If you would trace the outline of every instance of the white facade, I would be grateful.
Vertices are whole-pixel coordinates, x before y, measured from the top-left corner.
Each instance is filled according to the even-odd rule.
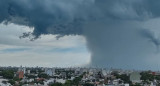
[[[11,84],[9,83],[7,83],[5,84],[1,82],[5,81],[9,81],[6,79],[0,79],[0,86],[11,86]]]
[[[124,86],[129,86],[129,84],[125,84]]]
[[[26,72],[26,68],[24,66],[23,71],[25,75]]]
[[[50,76],[53,76],[55,73],[55,69],[47,68],[46,67],[45,72],[46,74]]]
[[[141,77],[140,73],[136,72],[132,72],[134,73],[131,73],[130,77],[130,81],[132,81],[132,83],[141,83],[140,77]]]
[[[67,80],[61,79],[56,79],[56,82],[64,84],[66,81]]]
[[[30,70],[27,70],[27,73],[30,74]]]

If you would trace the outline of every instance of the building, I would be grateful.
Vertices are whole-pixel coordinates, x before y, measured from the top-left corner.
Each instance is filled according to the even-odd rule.
[[[124,86],[129,86],[129,84],[124,84]]]
[[[26,68],[24,66],[23,71],[25,75],[26,73]]]
[[[48,76],[53,76],[55,73],[55,69],[47,68],[45,70],[45,74],[50,75]]]
[[[18,77],[19,79],[23,79],[24,75],[24,72],[23,71],[19,71],[18,73]]]
[[[27,70],[27,74],[30,74],[30,70]]]
[[[140,73],[136,72],[134,72],[130,74],[130,81],[133,83],[141,83],[141,79],[140,81],[141,76]]]

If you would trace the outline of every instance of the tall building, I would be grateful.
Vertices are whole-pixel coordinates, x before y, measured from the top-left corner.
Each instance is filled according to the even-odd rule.
[[[18,78],[21,79],[24,77],[24,73],[25,72],[21,71],[19,72],[18,73]]]
[[[22,66],[20,66],[17,72],[17,75],[19,79],[22,79],[24,76],[24,74],[26,70],[25,68],[22,68]]]
[[[26,72],[26,67],[24,67],[23,69],[24,75]]]

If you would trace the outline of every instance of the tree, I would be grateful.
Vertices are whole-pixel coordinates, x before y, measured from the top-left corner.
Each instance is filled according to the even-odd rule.
[[[143,86],[137,83],[134,85],[133,84],[130,86]]]
[[[120,74],[115,74],[116,77],[119,78],[125,82],[123,83],[131,83],[131,82],[129,78],[130,77],[125,74],[119,75]]]
[[[142,72],[140,73],[141,75],[141,80],[148,81],[146,80],[153,81],[154,79],[154,75],[150,74],[148,73],[150,72]]]
[[[8,83],[11,83],[9,84],[14,85],[15,83],[15,81],[13,80],[9,80]]]
[[[78,85],[82,78],[80,77],[76,77],[73,81],[73,85]]]
[[[2,76],[7,79],[13,79],[14,76],[14,72],[11,70],[6,70],[2,71]]]
[[[41,73],[37,75],[39,76],[37,77],[44,78],[49,78],[49,76],[47,74]]]
[[[94,86],[94,84],[86,83],[82,86]]]
[[[14,77],[13,79],[14,81],[18,81],[21,80],[17,77]]]
[[[51,84],[51,86],[63,86],[63,84],[61,83],[55,83]]]
[[[124,82],[125,83],[130,83],[129,75],[128,77],[126,74],[123,74],[119,76],[121,77],[121,78]]]
[[[71,80],[67,80],[64,85],[65,86],[72,86],[72,81]]]
[[[160,80],[160,76],[155,76],[156,81],[157,80]]]
[[[30,79],[31,78],[36,78],[36,76],[32,75],[25,75],[26,77]]]

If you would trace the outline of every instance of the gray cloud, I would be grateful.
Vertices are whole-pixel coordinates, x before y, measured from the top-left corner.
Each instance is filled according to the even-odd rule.
[[[6,23],[8,22],[12,22],[17,24],[29,26],[35,28],[33,33],[36,38],[42,34],[51,34],[70,35],[74,34],[73,35],[77,34],[79,35],[83,33],[82,26],[84,22],[94,21],[98,21],[104,19],[133,20],[142,20],[148,18],[153,17],[158,15],[157,11],[149,11],[153,9],[153,6],[149,7],[148,4],[143,4],[143,2],[146,3],[150,1],[135,0],[135,1],[131,0],[127,1],[128,0],[118,0],[120,1],[112,0],[72,0],[68,1],[60,0],[51,0],[53,1],[48,0],[44,1],[34,0],[35,1],[31,0],[26,1],[24,0],[18,1],[20,0],[9,1],[1,0],[1,9],[0,22],[6,21]],[[156,3],[153,3],[154,6],[156,6]],[[151,9],[147,9],[148,8],[149,8]]]
[[[143,29],[141,32],[141,35],[146,38],[148,39],[148,41],[152,42],[157,48],[158,50],[160,43],[160,39],[157,37],[156,36],[154,32],[147,29]]]
[[[160,46],[159,39],[154,37],[154,35],[149,31],[143,29],[141,24],[146,21],[154,18],[158,18],[160,15],[159,9],[160,11],[160,1],[156,0],[155,1],[147,0],[71,0],[67,1],[63,0],[45,0],[41,1],[37,0],[0,0],[0,22],[11,23],[33,27],[34,29],[33,33],[24,33],[22,37],[27,37],[33,34],[35,40],[41,35],[50,34],[59,35],[58,38],[62,36],[69,35],[82,35],[86,37],[88,45],[88,47],[92,54],[92,65],[96,65],[112,67],[133,68],[137,68],[137,66],[142,67],[146,64],[145,57],[147,57],[154,52],[154,48],[146,38],[151,40],[154,45]],[[134,63],[137,62],[137,64]]]

